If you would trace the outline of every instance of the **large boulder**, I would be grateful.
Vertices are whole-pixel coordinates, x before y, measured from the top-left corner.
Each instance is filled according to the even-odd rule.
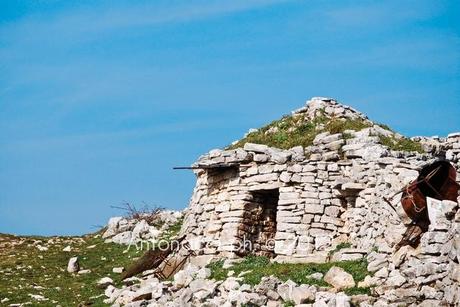
[[[355,286],[355,282],[352,275],[347,272],[341,268],[339,267],[333,266],[333,267],[329,269],[329,270],[324,277],[324,280],[338,290],[340,290],[354,287]]]

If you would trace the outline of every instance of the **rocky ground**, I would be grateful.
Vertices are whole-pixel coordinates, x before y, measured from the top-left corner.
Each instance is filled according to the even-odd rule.
[[[265,257],[251,256],[238,260],[216,259],[202,268],[189,264],[169,279],[160,281],[150,271],[122,281],[119,275],[146,251],[128,247],[130,242],[126,241],[118,242],[119,238],[131,237],[136,243],[142,237],[170,240],[179,231],[182,213],[168,213],[163,215],[162,225],[153,226],[141,219],[112,218],[108,226],[98,233],[80,237],[19,237],[0,234],[0,306],[178,306],[269,306],[273,307],[292,306],[306,307],[335,306],[435,306],[437,292],[427,285],[417,294],[426,298],[420,305],[403,302],[388,304],[388,296],[396,293],[381,293],[385,288],[378,284],[390,279],[395,286],[406,283],[403,275],[388,276],[391,266],[400,265],[407,253],[405,249],[393,257],[393,264],[381,260],[375,251],[361,259],[344,261],[337,260],[351,248],[344,243],[330,253],[330,262],[317,264],[313,263],[275,263]]]
[[[328,263],[278,263],[264,257],[251,256],[241,259],[218,259],[211,262],[204,267],[199,267],[189,264],[173,276],[172,280],[160,281],[149,270],[140,276],[125,280],[121,286],[105,283],[106,289],[104,302],[113,306],[178,306],[268,306],[272,307],[293,306],[303,307],[392,306],[458,306],[458,282],[460,278],[460,268],[456,262],[447,265],[442,262],[445,248],[452,253],[456,252],[442,236],[447,234],[445,226],[456,206],[449,207],[446,202],[433,222],[417,251],[407,245],[389,256],[376,249],[357,260],[337,261],[345,254],[357,251],[344,243],[331,252]],[[460,212],[453,217],[455,221],[460,222]],[[442,255],[436,258],[429,256],[437,252]],[[420,289],[413,287],[412,283],[420,284]]]
[[[17,236],[0,234],[0,306],[106,306],[103,286],[97,283],[104,277],[110,278],[110,284],[121,286],[120,273],[144,253],[145,249],[141,250],[129,245],[115,243],[109,238],[102,238],[109,228],[108,227],[96,233],[78,237],[57,237]],[[175,234],[180,226],[180,214],[166,212],[164,221],[157,226],[149,225],[148,229],[155,234],[157,239],[166,239]],[[126,220],[126,224],[123,230],[133,232],[137,224],[146,226],[144,220],[139,220],[116,218],[123,224]],[[139,225],[136,231],[140,229]]]
[[[371,289],[362,287],[363,280],[368,273],[366,261],[352,261],[334,262],[323,264],[288,264],[270,263],[269,258],[252,256],[235,263],[231,263],[222,260],[210,263],[208,266],[200,268],[189,264],[182,270],[175,274],[171,281],[160,281],[151,275],[146,275],[141,278],[133,278],[126,281],[126,285],[120,288],[109,285],[105,293],[108,298],[104,301],[114,306],[251,306],[350,306],[356,304],[367,306],[377,300],[369,295]]]

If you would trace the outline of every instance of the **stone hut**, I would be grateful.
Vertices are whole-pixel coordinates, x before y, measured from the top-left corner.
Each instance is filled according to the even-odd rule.
[[[400,135],[371,121],[363,114],[332,99],[316,97],[308,101],[305,107],[292,112],[291,117],[313,122],[320,115],[323,119],[339,121],[357,120],[365,124],[363,129],[332,133],[324,130],[321,123],[317,128],[318,132],[311,145],[282,149],[247,142],[236,148],[225,150],[216,149],[203,156],[193,165],[197,180],[181,232],[197,254],[191,261],[202,265],[214,257],[237,258],[249,254],[266,255],[280,262],[322,262],[360,259],[365,257],[369,263],[368,269],[379,276],[367,281],[370,285],[377,280],[381,283],[381,291],[385,292],[385,285],[391,288],[395,297],[416,297],[421,286],[429,287],[433,297],[448,296],[448,300],[460,298],[458,291],[460,248],[460,216],[457,203],[448,201],[430,201],[430,217],[432,224],[417,249],[403,248],[404,254],[394,252],[394,246],[400,240],[407,221],[400,207],[398,195],[392,202],[397,213],[384,200],[416,178],[421,167],[441,157],[447,159],[460,171],[460,133],[451,134],[445,138],[416,137],[411,140],[422,145],[426,153],[392,150],[385,141],[405,139]],[[336,251],[339,245],[348,247]],[[408,282],[411,286],[398,287]],[[264,133],[273,133],[274,128]]]

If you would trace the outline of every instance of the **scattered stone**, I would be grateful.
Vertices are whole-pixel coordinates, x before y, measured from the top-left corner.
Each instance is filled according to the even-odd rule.
[[[29,296],[33,299],[37,301],[47,301],[50,300],[41,295],[32,294],[28,294],[28,296]]]
[[[112,269],[113,273],[115,273],[120,274],[124,272],[124,268],[122,267],[116,267]]]
[[[91,270],[89,269],[83,269],[85,270],[80,270],[79,269],[78,274],[83,275],[83,274],[87,274],[91,273]]]
[[[72,249],[70,245],[68,246],[67,246],[62,250],[65,252],[71,252]]]
[[[109,277],[104,277],[100,279],[97,283],[97,285],[101,288],[106,289],[109,285],[113,285],[113,280]]]

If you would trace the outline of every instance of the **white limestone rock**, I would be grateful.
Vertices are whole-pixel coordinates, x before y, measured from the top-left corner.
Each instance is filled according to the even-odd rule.
[[[77,256],[69,259],[67,268],[67,272],[72,273],[77,273],[80,269],[79,258]]]
[[[297,305],[309,302],[314,300],[316,292],[316,288],[314,286],[306,285],[301,285],[297,287],[294,287],[292,291],[290,296],[291,296],[293,302]]]
[[[71,252],[72,249],[70,245],[66,246],[62,251],[67,252]]]
[[[104,277],[99,280],[98,279],[97,285],[100,287],[105,289],[106,288],[110,285],[113,285],[113,280],[109,277]]]
[[[330,268],[329,270],[324,277],[324,280],[338,290],[340,290],[354,287],[355,286],[355,282],[352,275],[342,269],[342,268],[334,266],[334,267]]]
[[[108,238],[117,234],[119,225],[122,220],[124,220],[124,218],[122,217],[112,217],[111,219],[110,217],[107,227],[107,229],[102,236],[104,238]]]
[[[265,154],[269,154],[269,148],[267,145],[248,143],[247,142],[244,146],[244,150],[250,152],[260,153]]]
[[[289,280],[285,282],[280,284],[277,288],[277,292],[281,297],[283,300],[284,301],[292,301],[293,299],[292,294],[295,287],[297,287],[297,284],[291,280]]]
[[[174,275],[174,278],[173,285],[178,288],[182,288],[188,286],[192,281],[198,272],[199,269],[196,266],[189,264],[182,270],[181,270]]]
[[[119,233],[114,236],[110,239],[111,241],[111,242],[124,245],[128,245],[134,243],[132,237],[132,232],[130,231],[124,231],[126,232]]]

